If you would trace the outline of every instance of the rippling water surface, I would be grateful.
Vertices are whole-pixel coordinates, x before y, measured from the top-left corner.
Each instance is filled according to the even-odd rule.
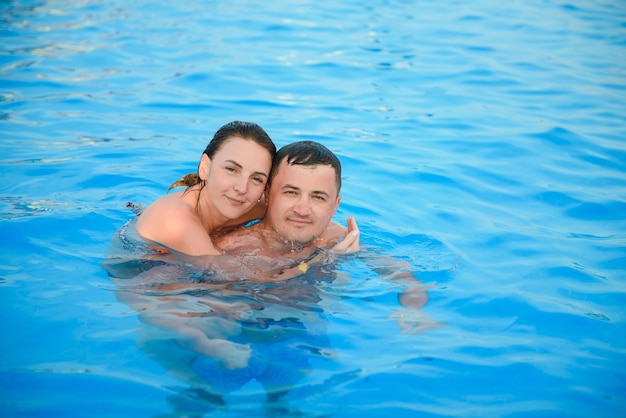
[[[0,371],[0,409],[5,416],[382,416],[622,416],[626,410],[626,142],[626,6],[620,1],[372,1],[177,2],[3,1],[0,5],[0,175],[0,296],[3,305]],[[268,287],[251,284],[225,294],[213,288],[179,293],[177,303],[167,298],[163,310],[186,312],[209,304],[218,314],[222,303],[240,304],[239,317],[228,321],[218,315],[193,320],[206,329],[236,324],[255,344],[257,362],[250,376],[219,375],[220,366],[191,352],[144,317],[139,306],[151,306],[172,293],[124,292],[102,266],[116,230],[132,217],[126,201],[146,204],[164,194],[171,181],[194,169],[201,152],[217,127],[236,118],[262,124],[279,146],[301,139],[319,140],[338,154],[344,166],[343,200],[335,220],[357,216],[364,250],[297,282]],[[409,321],[397,299],[402,290],[386,279],[398,262],[409,263],[411,272],[428,288],[429,301],[420,312],[418,329],[402,331],[402,321]],[[270,365],[264,380],[289,386],[286,396],[268,401],[259,375]],[[200,389],[209,381],[228,386],[238,378],[243,384],[219,399]],[[178,270],[163,277],[192,280],[194,273]]]

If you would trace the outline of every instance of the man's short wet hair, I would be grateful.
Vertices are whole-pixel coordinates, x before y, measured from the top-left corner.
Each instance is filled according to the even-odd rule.
[[[335,178],[338,194],[341,188],[341,164],[339,160],[333,152],[323,145],[314,141],[299,141],[283,146],[276,154],[274,158],[268,182],[269,187],[273,179],[277,172],[282,161],[286,159],[286,162],[291,165],[315,166],[316,165],[328,165],[335,170]]]

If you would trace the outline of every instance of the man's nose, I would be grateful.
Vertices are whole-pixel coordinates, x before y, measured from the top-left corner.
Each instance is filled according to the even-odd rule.
[[[302,216],[305,216],[310,214],[311,212],[311,208],[307,198],[305,197],[300,197],[294,206],[294,211],[298,214]]]

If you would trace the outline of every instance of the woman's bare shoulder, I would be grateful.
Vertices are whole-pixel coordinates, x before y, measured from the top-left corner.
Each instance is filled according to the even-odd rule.
[[[137,229],[142,236],[158,242],[161,235],[168,234],[179,230],[185,225],[198,223],[196,217],[193,211],[179,193],[164,196],[151,204],[142,212],[137,221]]]
[[[160,198],[145,209],[137,219],[137,230],[141,237],[180,253],[193,256],[216,255],[220,253],[213,244],[205,227],[196,212],[196,205],[197,193],[192,190],[188,192],[176,192]]]

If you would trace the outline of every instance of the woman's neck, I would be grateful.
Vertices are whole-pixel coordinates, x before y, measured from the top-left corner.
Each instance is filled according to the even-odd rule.
[[[229,219],[220,214],[215,208],[210,199],[208,199],[204,189],[201,189],[200,184],[192,187],[186,195],[187,202],[192,205],[194,212],[205,230],[209,234],[227,223]]]

